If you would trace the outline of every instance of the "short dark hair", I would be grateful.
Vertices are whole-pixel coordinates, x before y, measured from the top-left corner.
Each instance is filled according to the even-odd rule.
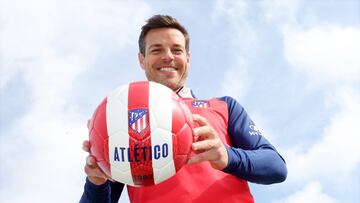
[[[139,46],[139,50],[141,54],[145,55],[145,46],[146,46],[145,42],[145,38],[147,34],[151,29],[162,28],[173,28],[178,30],[184,35],[185,39],[185,48],[188,53],[189,51],[189,44],[190,40],[189,35],[187,31],[184,26],[179,23],[174,17],[166,15],[154,15],[146,21],[146,24],[142,26],[142,29],[139,38],[138,42]]]

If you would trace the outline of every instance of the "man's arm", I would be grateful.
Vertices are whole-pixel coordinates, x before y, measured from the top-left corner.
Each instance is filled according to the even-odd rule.
[[[103,185],[97,185],[93,183],[87,178],[86,181],[84,188],[84,192],[80,200],[80,203],[114,203],[118,202],[119,199],[124,186],[125,185],[117,182],[106,181]]]
[[[234,175],[240,178],[256,183],[265,184],[269,184],[281,182],[285,180],[287,175],[287,170],[285,161],[271,144],[262,135],[248,115],[242,106],[231,97],[223,97],[219,99],[225,101],[228,105],[229,114],[228,127],[228,133],[233,146],[226,148],[228,155],[228,163],[227,167],[223,169],[223,171]]]

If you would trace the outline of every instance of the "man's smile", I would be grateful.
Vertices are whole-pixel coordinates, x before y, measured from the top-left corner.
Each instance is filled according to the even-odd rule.
[[[164,66],[157,69],[160,70],[162,72],[174,72],[178,70],[174,67],[172,66]]]

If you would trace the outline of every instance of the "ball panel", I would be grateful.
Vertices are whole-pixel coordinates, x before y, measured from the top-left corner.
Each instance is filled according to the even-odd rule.
[[[134,82],[129,84],[129,89],[127,97],[128,99],[128,108],[131,109],[144,108],[148,108],[149,88],[149,82],[145,81],[141,81],[139,82]]]
[[[129,86],[128,85],[124,85],[109,94],[107,98],[106,114],[107,118],[107,129],[109,133],[109,143],[108,150],[111,168],[111,176],[114,180],[124,182],[128,184],[133,184],[131,178],[125,178],[123,174],[129,174],[130,168],[130,164],[126,160],[125,149],[129,148],[128,131],[128,122],[127,120],[128,116],[127,105],[128,101],[127,98]]]
[[[173,133],[173,139],[174,154],[173,158],[175,166],[176,171],[180,170],[181,167],[187,163],[189,155],[191,151],[191,145],[193,142],[192,128],[193,129],[192,122],[193,124],[192,114],[183,100],[175,94],[173,97],[173,117],[172,121],[173,123],[173,127],[172,131]]]
[[[127,132],[123,131],[119,131],[109,136],[109,155],[111,166],[111,176],[113,179],[117,181],[122,182],[126,181],[126,184],[135,185],[132,181],[131,175],[131,170],[128,153],[129,146],[129,142],[126,135],[127,135]],[[126,177],[125,179],[123,174],[127,174],[127,179]]]
[[[129,115],[128,124],[128,134],[131,139],[129,139],[129,145],[128,154],[131,170],[131,174],[135,185],[154,185],[153,179],[152,162],[151,158],[152,142],[150,137],[151,129],[150,118],[152,113],[149,110],[149,82],[136,82],[129,85],[128,102],[128,117]],[[149,157],[145,156],[148,152]],[[143,178],[148,177],[150,178]]]
[[[102,170],[107,176],[111,176],[111,172],[109,158],[108,150],[105,149],[108,149],[108,139],[104,139],[103,142],[103,148],[102,146],[104,158],[103,160],[98,160],[98,162],[97,163]]]
[[[174,148],[176,149],[176,153],[174,156],[174,162],[176,170],[177,171],[184,165],[187,163],[189,154],[191,153],[191,144],[193,143],[192,130],[192,129],[186,122],[178,133],[173,135],[173,142],[177,141],[175,146],[174,144]]]
[[[123,103],[118,100],[111,95],[109,95],[107,99],[106,109],[107,129],[109,135],[115,134],[119,131],[127,131],[128,120],[127,119],[128,114],[127,109],[127,103]]]
[[[173,161],[173,153],[172,132],[171,134],[172,126],[172,119],[173,107],[172,97],[173,91],[166,87],[157,83],[150,82],[149,95],[149,106],[150,110],[151,135],[151,142],[154,149],[154,156],[152,161],[152,165],[154,176],[154,183],[156,184],[174,175],[175,173],[175,167]]]
[[[111,174],[112,179],[116,180],[117,181],[122,182],[122,183],[134,186],[136,184],[134,184],[132,176],[128,174],[132,174],[131,173],[130,167],[128,167],[128,170],[123,170],[125,169],[124,167],[112,166],[111,165],[111,170],[112,176]]]
[[[110,96],[115,100],[113,101],[117,101],[123,104],[126,104],[126,106],[128,102],[128,98],[127,95],[128,97],[129,84],[124,84],[126,85],[123,85],[117,88],[111,92],[110,93],[108,96],[108,97]]]
[[[194,128],[194,124],[191,111],[190,110],[186,104],[185,101],[181,100],[178,103],[178,104],[181,108],[183,110],[183,114],[186,120],[186,122],[192,130]]]
[[[90,147],[90,152],[96,159],[100,168],[104,171],[104,173],[110,176],[110,166],[108,154],[107,150],[108,134],[106,126],[106,110],[105,112],[106,107],[107,99],[105,98],[96,110],[90,122],[90,127],[91,129],[89,137]]]
[[[149,89],[149,108],[151,112],[151,129],[160,128],[167,131],[171,132],[172,126],[172,97],[173,91],[170,89],[162,85],[158,84],[159,83],[150,82]]]
[[[162,182],[166,180],[175,175],[176,172],[175,169],[173,161],[172,160],[166,163],[166,164],[161,166],[161,168],[154,168],[154,183],[157,184]]]
[[[159,128],[152,132],[152,145],[154,149],[153,150],[153,158],[152,162],[153,164],[154,176],[157,177],[163,177],[163,175],[160,175],[156,173],[160,173],[171,174],[171,176],[175,174],[175,166],[173,160],[173,152],[172,133],[166,130],[164,130],[160,128]],[[167,172],[164,172],[160,170],[167,170]],[[165,167],[166,165],[166,169],[162,169]]]
[[[172,106],[172,120],[171,118],[172,124],[172,132],[175,133],[177,133],[183,126],[185,122],[186,124],[186,117],[184,114],[184,112],[181,105],[179,105],[179,98],[177,98],[177,95],[173,95]]]
[[[173,138],[177,141],[177,146],[176,144],[177,151],[177,155],[187,155],[190,153],[191,149],[191,145],[193,142],[192,129],[186,122],[183,126],[175,136],[177,137]]]
[[[153,185],[153,172],[152,167],[153,151],[151,143],[151,139],[144,139],[139,141],[137,140],[131,139],[129,148],[127,156],[129,157],[128,160],[130,162],[131,170],[131,174],[133,178],[134,185]],[[150,178],[141,178],[145,175]]]

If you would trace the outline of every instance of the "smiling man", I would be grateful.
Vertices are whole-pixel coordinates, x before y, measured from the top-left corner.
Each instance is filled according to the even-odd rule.
[[[190,57],[188,50],[186,47],[186,40],[182,32],[174,28],[160,28],[156,29],[152,29],[147,32],[145,40],[139,40],[140,44],[140,52],[138,55],[140,64],[146,75],[148,80],[157,82],[165,85],[175,91],[184,86],[187,77]]]
[[[243,107],[235,100],[228,96],[203,100],[197,99],[189,88],[184,85],[188,74],[190,57],[189,52],[189,36],[185,28],[172,16],[156,15],[149,19],[142,29],[139,39],[139,52],[138,57],[141,68],[145,71],[148,80],[157,82],[167,86],[177,93],[185,101],[193,115],[193,119],[199,125],[193,130],[194,141],[192,148],[196,155],[192,156],[186,165],[173,177],[158,185],[143,187],[136,187],[128,186],[129,197],[131,202],[200,202],[239,202],[243,203],[254,202],[247,181],[262,184],[278,183],[285,180],[287,174],[286,163],[273,146],[264,137],[247,114]],[[86,158],[85,172],[87,176],[84,192],[80,202],[84,203],[89,202],[117,202],[124,187],[122,183],[110,181],[97,165],[94,157],[90,155]],[[89,153],[89,141],[84,141],[83,149]]]

